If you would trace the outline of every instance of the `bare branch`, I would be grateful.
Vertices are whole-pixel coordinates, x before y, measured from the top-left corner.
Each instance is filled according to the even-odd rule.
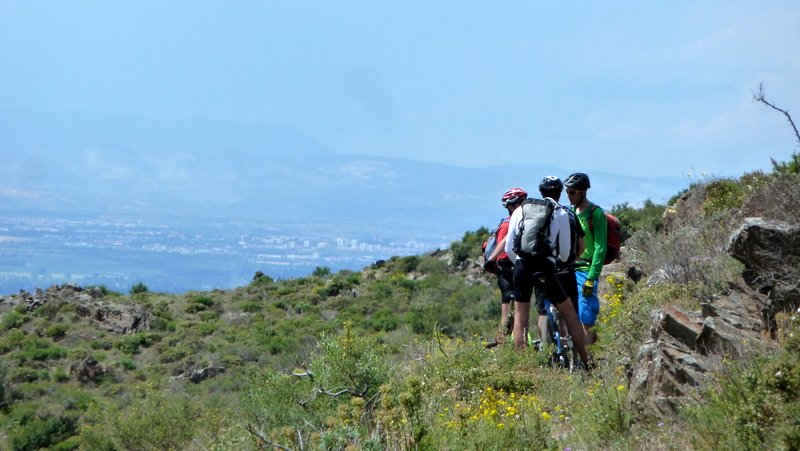
[[[259,439],[261,443],[260,448],[273,448],[278,449],[284,451],[293,451],[292,449],[273,442],[271,441],[261,433],[255,430],[255,429],[252,425],[248,424],[246,428],[247,432]]]
[[[775,110],[780,112],[784,114],[788,120],[793,129],[799,144],[800,144],[800,134],[788,111],[780,108],[776,106],[765,98],[765,92],[763,86],[763,82],[759,82],[758,93],[753,93],[753,97],[755,101],[760,102]]]

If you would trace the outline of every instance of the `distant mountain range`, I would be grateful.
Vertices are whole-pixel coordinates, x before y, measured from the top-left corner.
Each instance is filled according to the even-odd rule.
[[[162,216],[179,221],[243,221],[292,223],[314,221],[335,228],[337,223],[361,223],[377,229],[392,228],[414,234],[423,231],[455,237],[484,225],[492,227],[503,214],[498,198],[509,186],[521,186],[534,191],[543,176],[553,174],[564,177],[572,171],[569,160],[561,166],[493,166],[470,168],[409,160],[338,153],[294,129],[200,120],[171,122],[80,113],[50,114],[0,109],[0,210],[73,214],[77,215]],[[587,169],[592,179],[591,199],[605,207],[626,202],[636,205],[649,198],[660,203],[687,186],[684,178],[633,177],[606,173],[594,173]]]

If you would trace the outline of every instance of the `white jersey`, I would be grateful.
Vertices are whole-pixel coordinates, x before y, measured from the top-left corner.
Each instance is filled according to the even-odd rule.
[[[554,253],[552,257],[552,261],[558,260],[565,263],[568,260],[571,246],[570,229],[568,214],[564,209],[558,206],[553,212],[549,226],[548,234],[550,241],[559,251],[558,255]],[[508,233],[506,237],[505,250],[511,260],[516,261],[517,256],[513,249],[522,216],[522,208],[517,208],[510,217]],[[552,201],[557,205],[556,201]],[[555,246],[556,242],[559,245]]]

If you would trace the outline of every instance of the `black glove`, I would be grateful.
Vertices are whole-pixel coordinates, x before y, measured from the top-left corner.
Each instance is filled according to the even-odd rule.
[[[491,260],[489,261],[485,261],[485,262],[483,266],[484,270],[488,272],[493,274],[497,274],[498,272],[498,266],[496,261],[495,260]]]

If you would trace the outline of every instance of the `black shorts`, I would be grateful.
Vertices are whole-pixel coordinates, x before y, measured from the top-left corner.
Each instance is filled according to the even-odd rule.
[[[558,278],[553,267],[545,268],[528,260],[519,257],[514,264],[514,281],[515,297],[517,302],[530,302],[533,294],[534,286],[542,287],[553,304],[557,305],[567,299],[567,295],[564,288]],[[532,276],[538,272],[542,272],[544,280]]]
[[[556,277],[566,295],[571,299],[576,312],[577,312],[578,298],[578,293],[577,284],[574,271],[567,271],[569,272],[557,273]],[[534,291],[537,307],[537,311],[540,316],[546,315],[545,302],[548,298],[547,293],[543,287],[539,286],[534,286]]]
[[[509,303],[515,299],[513,276],[513,264],[507,259],[503,259],[498,262],[497,284],[501,292],[501,303]]]

